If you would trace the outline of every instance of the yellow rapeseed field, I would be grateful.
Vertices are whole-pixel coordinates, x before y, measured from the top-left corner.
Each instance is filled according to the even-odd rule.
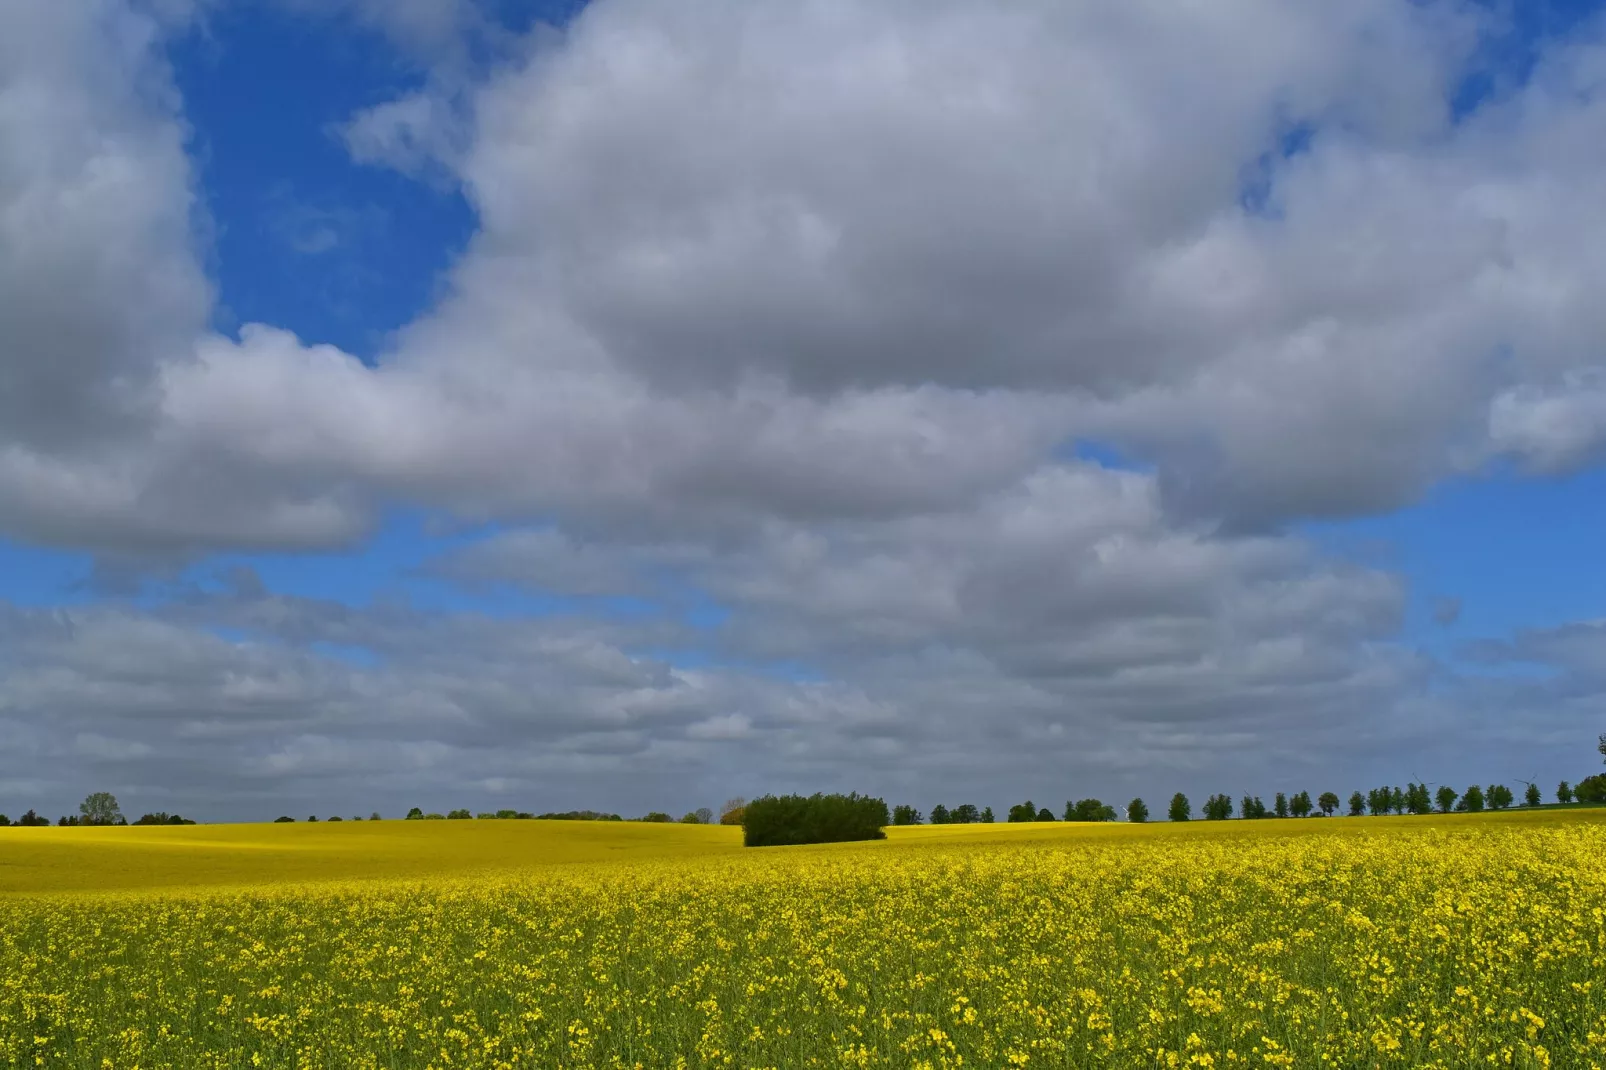
[[[1606,820],[1589,812],[1140,826],[984,826],[894,829],[886,843],[745,851],[734,829],[541,822],[436,822],[128,829],[0,829],[0,1065],[68,1067],[1034,1067],[1433,1066],[1600,1067],[1606,1059]]]

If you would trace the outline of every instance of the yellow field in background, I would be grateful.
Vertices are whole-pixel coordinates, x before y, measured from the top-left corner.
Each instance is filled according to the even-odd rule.
[[[518,821],[395,821],[172,826],[0,828],[0,893],[25,893],[242,886],[336,880],[424,877],[538,866],[727,853],[741,850],[740,828],[627,822]]]
[[[886,843],[743,851],[737,830],[691,826],[538,822],[402,822],[118,829],[0,829],[0,983],[0,1065],[91,1067],[469,1067],[1522,1066],[1590,1067],[1606,1064],[1606,827],[1602,810],[1469,816],[1098,826],[983,826],[895,829]]]

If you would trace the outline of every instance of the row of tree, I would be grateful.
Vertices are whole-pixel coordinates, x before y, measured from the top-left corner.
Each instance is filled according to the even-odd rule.
[[[1351,793],[1346,803],[1349,816],[1465,812],[1507,809],[1516,804],[1514,792],[1504,784],[1472,785],[1463,793],[1445,784],[1432,791],[1428,784],[1411,783],[1404,788],[1385,786]],[[1204,801],[1200,814],[1204,820],[1227,820],[1237,815],[1243,819],[1294,818],[1335,815],[1344,803],[1335,792],[1324,792],[1313,799],[1308,791],[1289,794],[1278,791],[1269,807],[1260,796],[1245,795],[1236,804],[1230,795],[1213,794]],[[1007,822],[1095,822],[1119,820],[1115,808],[1094,798],[1066,802],[1063,818],[1029,800],[1009,808]],[[1574,786],[1563,780],[1555,791],[1558,803],[1606,803],[1606,775],[1595,775]],[[940,804],[931,811],[930,824],[992,823],[995,819],[990,807],[979,810],[971,803],[950,809]],[[1193,807],[1186,794],[1173,795],[1166,815],[1174,822],[1193,819]],[[899,805],[892,810],[892,825],[922,825],[923,813],[911,805]],[[1148,821],[1149,810],[1141,798],[1132,799],[1126,806],[1126,820],[1139,823]],[[1523,795],[1523,805],[1533,808],[1544,803],[1542,790],[1530,782]]]
[[[1384,786],[1352,793],[1347,800],[1348,816],[1466,812],[1507,809],[1516,804],[1516,796],[1506,784],[1470,785],[1463,793],[1445,784],[1432,791],[1426,783],[1412,783],[1403,788]],[[1314,802],[1306,791],[1291,796],[1277,792],[1269,809],[1260,797],[1245,795],[1239,803],[1238,814],[1243,819],[1306,817],[1318,812],[1323,816],[1332,816],[1341,806],[1336,793],[1324,792]],[[1565,804],[1576,802],[1606,803],[1606,774],[1589,777],[1575,787],[1563,780],[1556,790],[1556,801]],[[1230,796],[1219,794],[1210,796],[1202,806],[1202,817],[1207,820],[1225,820],[1234,816],[1234,802]],[[1185,793],[1173,795],[1167,814],[1171,821],[1186,821],[1192,818],[1192,807]],[[1530,782],[1523,795],[1523,806],[1536,807],[1544,804],[1543,791]]]
[[[64,827],[91,826],[126,826],[131,824],[124,816],[114,795],[107,792],[96,792],[88,796],[80,805],[78,814],[62,816],[53,824]],[[139,826],[160,825],[192,825],[196,822],[176,814],[169,814],[165,812],[146,813],[132,823]],[[18,826],[27,827],[52,826],[50,819],[30,809],[14,822],[6,814],[0,814],[0,827]]]

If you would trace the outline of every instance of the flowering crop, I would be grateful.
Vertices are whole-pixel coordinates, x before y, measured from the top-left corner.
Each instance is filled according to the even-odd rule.
[[[1588,814],[1158,826],[895,829],[889,842],[775,850],[683,850],[616,863],[527,864],[494,872],[172,890],[14,895],[0,900],[0,1064],[78,1067],[505,1067],[1514,1066],[1599,1067],[1606,1061],[1606,827]],[[0,860],[23,836],[0,840]]]

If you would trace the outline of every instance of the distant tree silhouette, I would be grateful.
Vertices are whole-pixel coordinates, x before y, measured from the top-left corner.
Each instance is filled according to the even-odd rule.
[[[922,815],[920,811],[911,805],[904,804],[894,807],[892,814],[892,825],[897,826],[909,826],[922,824]]]
[[[995,819],[992,807],[988,806],[983,808],[979,820],[980,823],[995,823]]]
[[[1007,816],[1007,820],[1012,823],[1031,822],[1037,820],[1038,808],[1030,799],[1023,803],[1011,807]]]
[[[884,827],[889,821],[888,808],[883,800],[866,796],[817,793],[811,796],[766,796],[747,804],[743,843],[748,847],[872,840],[886,838]]]
[[[281,816],[276,818],[274,823],[293,823],[295,819],[289,816]]]
[[[1322,793],[1318,800],[1318,805],[1324,816],[1332,816],[1340,804],[1340,800],[1336,793],[1329,791]]]
[[[1564,780],[1559,782],[1557,790],[1557,798],[1559,803],[1571,803],[1573,800],[1573,789],[1568,781]]]
[[[1114,808],[1096,799],[1083,799],[1074,803],[1067,801],[1064,820],[1082,822],[1101,822],[1114,821],[1116,817]]]
[[[1212,794],[1206,800],[1202,807],[1202,815],[1205,820],[1216,821],[1229,819],[1233,812],[1233,803],[1230,797],[1224,794]]]
[[[411,807],[406,815],[406,820],[420,820],[424,818],[424,813],[418,806]]]
[[[980,822],[980,811],[974,804],[966,803],[956,807],[950,813],[950,822],[957,824],[967,824]]]
[[[1174,822],[1189,821],[1191,817],[1191,806],[1185,794],[1178,792],[1173,797],[1168,808],[1168,819]]]
[[[1480,812],[1484,810],[1486,801],[1483,789],[1478,785],[1474,784],[1469,787],[1461,798],[1458,809],[1470,812]]]
[[[1442,813],[1449,813],[1455,806],[1460,793],[1448,785],[1441,785],[1435,794],[1435,800],[1438,810]]]
[[[1351,794],[1348,801],[1349,811],[1349,815],[1353,817],[1362,816],[1366,808],[1367,798],[1358,790]]]
[[[81,823],[93,825],[115,825],[122,816],[118,802],[113,794],[102,791],[90,794],[80,805],[79,810]]]
[[[1127,818],[1130,823],[1146,823],[1149,818],[1149,811],[1142,798],[1135,798],[1127,805]]]
[[[1542,793],[1536,784],[1530,783],[1527,786],[1524,796],[1525,805],[1529,807],[1536,807],[1542,804]]]
[[[947,807],[943,804],[939,803],[933,807],[930,817],[930,823],[934,825],[941,825],[951,823],[951,816]]]
[[[1054,822],[1056,819],[1052,811],[1045,807],[1039,810],[1035,818],[1037,822]]]
[[[1488,786],[1486,799],[1490,808],[1498,810],[1510,807],[1514,801],[1514,796],[1510,789],[1502,784]]]
[[[1289,800],[1289,810],[1293,816],[1302,818],[1310,815],[1313,809],[1313,804],[1309,793],[1305,791],[1300,791]]]

